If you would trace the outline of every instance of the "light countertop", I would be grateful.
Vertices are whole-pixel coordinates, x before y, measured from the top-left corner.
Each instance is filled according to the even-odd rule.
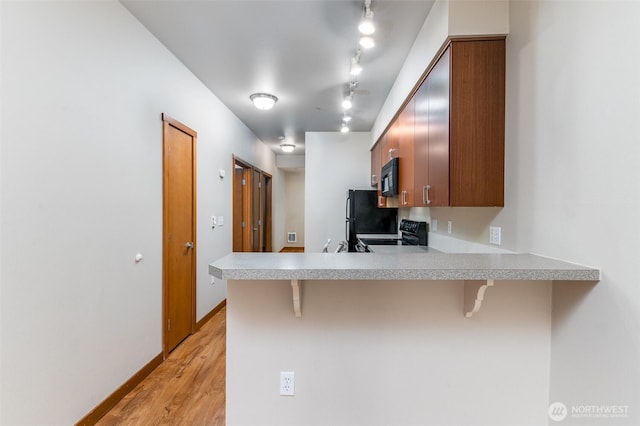
[[[416,247],[404,249],[400,246],[373,246],[375,253],[232,253],[210,264],[209,273],[216,278],[238,280],[501,280],[555,280],[600,281],[600,269],[593,268],[531,254],[453,254],[436,252],[432,249]]]

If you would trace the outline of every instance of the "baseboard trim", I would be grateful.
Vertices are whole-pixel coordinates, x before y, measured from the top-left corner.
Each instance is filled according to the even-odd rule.
[[[201,329],[209,320],[223,308],[226,307],[226,299],[221,302],[215,307],[199,321],[196,324],[196,331]]]
[[[93,426],[116,405],[120,401],[155,369],[163,362],[163,354],[160,353],[144,366],[128,380],[85,416],[77,422],[75,426]],[[226,298],[215,307],[199,321],[196,324],[196,331],[201,328],[217,313],[226,306]]]
[[[76,426],[94,425],[134,388],[163,362],[163,354],[160,353],[144,366],[128,380],[91,411],[89,413],[76,423]]]

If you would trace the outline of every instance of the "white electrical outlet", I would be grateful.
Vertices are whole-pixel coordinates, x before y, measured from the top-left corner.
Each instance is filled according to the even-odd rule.
[[[223,226],[224,224],[224,216],[218,216],[217,223],[218,221],[218,226]]]
[[[295,385],[294,376],[294,372],[280,372],[280,396],[294,396]]]
[[[490,244],[499,245],[501,245],[501,227],[498,227],[490,226],[489,240]]]
[[[436,219],[432,219],[431,222],[431,227],[430,231],[435,232],[437,231],[438,227],[438,221]]]
[[[448,228],[447,229],[448,234],[451,234],[452,232],[452,222],[450,219],[447,224]]]

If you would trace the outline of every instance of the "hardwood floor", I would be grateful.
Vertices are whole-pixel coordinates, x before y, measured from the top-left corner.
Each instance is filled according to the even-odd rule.
[[[163,363],[125,397],[96,424],[101,425],[225,425],[225,376],[226,354],[226,306],[217,313],[197,332],[188,338],[173,351]]]
[[[303,253],[304,251],[304,247],[283,247],[280,251],[280,253]]]

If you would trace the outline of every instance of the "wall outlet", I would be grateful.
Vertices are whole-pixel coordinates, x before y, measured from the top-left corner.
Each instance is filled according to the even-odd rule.
[[[280,372],[280,396],[294,396],[295,385],[294,378],[294,372]]]
[[[430,231],[435,232],[437,231],[438,227],[438,221],[436,219],[432,219],[431,222]]]
[[[501,227],[498,227],[490,226],[489,240],[490,244],[499,245],[501,245]]]
[[[211,228],[215,228],[217,225],[217,218],[216,216],[212,216],[211,219]]]
[[[452,233],[452,222],[453,221],[449,220],[447,225],[448,225],[447,231],[449,235],[450,234]]]
[[[218,216],[217,221],[218,226],[223,226],[224,224],[224,216]]]

